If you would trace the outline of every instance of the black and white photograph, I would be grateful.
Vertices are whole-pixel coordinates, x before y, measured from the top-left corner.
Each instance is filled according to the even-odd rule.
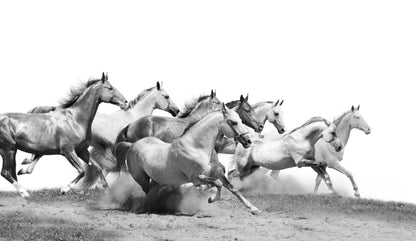
[[[0,9],[0,240],[73,241],[200,240],[366,240],[416,240],[416,161],[415,157],[416,117],[416,1],[377,1],[244,1],[165,1],[78,1],[1,1]]]

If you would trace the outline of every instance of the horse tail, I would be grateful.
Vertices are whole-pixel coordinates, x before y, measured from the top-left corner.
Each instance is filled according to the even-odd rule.
[[[121,143],[117,143],[114,148],[114,152],[117,159],[116,171],[121,171],[122,169],[126,169],[126,162],[125,162],[128,152],[133,144],[134,143],[124,142],[119,142]]]
[[[28,113],[48,113],[56,110],[58,108],[54,106],[38,106],[36,107],[35,107],[27,112]]]

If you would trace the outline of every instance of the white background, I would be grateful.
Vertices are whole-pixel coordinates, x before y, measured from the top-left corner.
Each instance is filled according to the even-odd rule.
[[[285,122],[289,129],[297,127],[314,115],[331,119],[355,105],[361,104],[362,115],[373,128],[370,136],[356,130],[352,132],[343,163],[354,175],[363,197],[416,203],[415,116],[415,89],[413,85],[416,75],[416,10],[414,1],[174,1],[112,1],[73,1],[65,3],[54,1],[9,1],[0,3],[0,112],[25,112],[36,105],[54,105],[65,96],[72,85],[92,77],[100,77],[103,71],[108,72],[110,80],[130,101],[143,89],[154,86],[157,81],[164,81],[164,87],[180,108],[190,98],[216,89],[219,98],[224,101],[236,100],[240,94],[250,93],[250,102],[284,99]],[[29,189],[66,185],[77,173],[62,156],[53,156],[42,159],[32,175],[19,177],[20,183]],[[310,192],[314,186],[315,174],[308,168],[293,168],[282,173],[297,179]],[[335,187],[347,195],[352,195],[352,188],[348,179],[335,171],[329,170]],[[0,190],[13,190],[13,186],[0,177]],[[99,111],[112,112],[118,108],[102,105]],[[18,153],[18,165],[26,154]],[[327,190],[322,182],[322,191]]]

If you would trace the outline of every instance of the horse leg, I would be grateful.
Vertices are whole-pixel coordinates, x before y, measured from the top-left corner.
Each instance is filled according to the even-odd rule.
[[[335,165],[330,168],[332,168],[347,176],[350,180],[352,184],[354,191],[354,195],[358,198],[360,198],[360,194],[358,190],[358,186],[356,184],[352,174],[349,170],[345,169],[344,167],[339,164],[341,163],[336,163]]]
[[[82,151],[78,151],[77,154],[86,164],[89,164],[90,162],[97,168],[99,177],[100,179],[100,183],[104,189],[107,188],[108,188],[108,184],[105,178],[103,173],[103,169],[101,167],[94,159],[90,157],[90,151],[89,153],[88,149],[83,149]],[[91,185],[95,183],[91,183],[87,185]],[[94,181],[96,180],[94,177]]]
[[[320,176],[320,179],[324,179],[324,180],[327,185],[329,189],[333,194],[338,195],[338,194],[333,187],[332,182],[330,179],[330,177],[327,172],[326,169],[326,167],[318,167],[312,166],[312,168],[316,173],[317,171],[318,176]],[[317,193],[317,189],[318,189],[320,183],[317,185],[315,185],[315,189],[314,192]],[[318,180],[318,177],[317,178]]]
[[[236,189],[234,187],[225,176],[226,175],[221,175],[218,179],[222,182],[223,186],[236,196],[246,207],[250,209],[251,213],[254,215],[260,214],[261,212],[259,209],[252,204]]]
[[[129,171],[134,180],[140,185],[143,191],[143,192],[147,194],[150,191],[151,187],[151,183],[150,178],[144,170],[138,165],[137,165],[133,167],[129,165]]]
[[[317,193],[321,182],[323,178],[322,177],[318,172],[316,177],[314,191],[315,195]]]
[[[212,185],[216,187],[218,189],[214,198],[210,197],[209,196],[208,202],[211,203],[220,200],[221,196],[221,190],[222,184],[220,181],[220,180],[212,178],[202,174],[201,174],[196,177],[197,182],[200,183],[208,185]]]
[[[64,194],[70,190],[74,188],[74,187],[78,182],[85,174],[85,169],[80,161],[79,162],[78,156],[77,156],[75,151],[73,150],[72,152],[66,153],[63,154],[70,163],[72,165],[76,168],[79,174],[74,180],[65,187],[61,189],[61,193]]]
[[[20,169],[18,173],[18,175],[29,174],[31,174],[33,171],[39,160],[42,156],[43,155],[38,155],[34,154],[31,156],[31,160],[28,161],[31,161],[27,164],[31,164],[30,165]],[[24,162],[29,159],[26,158],[23,162]]]
[[[26,198],[30,196],[26,190],[17,182],[16,167],[15,154],[16,156],[16,149],[13,149],[9,150],[0,150],[0,153],[3,159],[3,166],[1,172],[1,176],[2,176],[7,180],[14,186],[16,190],[21,196]]]

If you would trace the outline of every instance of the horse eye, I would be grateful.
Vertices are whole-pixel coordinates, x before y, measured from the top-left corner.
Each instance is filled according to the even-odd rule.
[[[279,114],[280,113],[276,113],[275,111],[275,115],[278,116]]]
[[[234,126],[238,124],[236,121],[230,121],[230,124]]]
[[[168,99],[169,99],[169,95],[166,95],[165,98]]]

